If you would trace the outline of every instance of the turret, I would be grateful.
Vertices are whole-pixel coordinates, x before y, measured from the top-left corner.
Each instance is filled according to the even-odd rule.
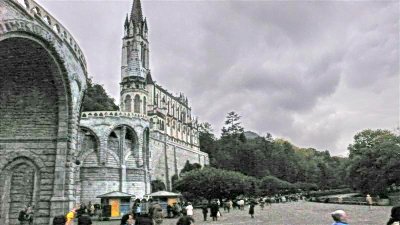
[[[132,6],[131,13],[126,17],[124,25],[124,36],[122,40],[122,44],[121,81],[120,85],[121,91],[121,99],[120,105],[122,111],[139,113],[142,114],[147,114],[147,99],[146,80],[147,76],[150,72],[149,67],[149,52],[148,31],[146,19],[143,19],[141,4],[140,0],[134,0]]]

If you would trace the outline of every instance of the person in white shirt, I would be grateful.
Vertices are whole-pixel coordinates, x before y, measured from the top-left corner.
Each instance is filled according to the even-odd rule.
[[[189,201],[188,204],[186,207],[187,216],[192,217],[193,217],[193,207],[191,203]]]

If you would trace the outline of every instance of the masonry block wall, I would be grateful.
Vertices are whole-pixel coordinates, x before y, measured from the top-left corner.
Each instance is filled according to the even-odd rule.
[[[187,160],[191,163],[198,163],[203,166],[209,164],[208,154],[194,149],[187,146],[181,145],[171,141],[165,139],[166,136],[158,132],[152,132],[150,137],[150,147],[152,154],[152,159],[151,163],[152,167],[152,180],[158,179],[163,180],[169,190],[171,190],[171,180],[172,176],[176,174],[178,175],[183,168]]]

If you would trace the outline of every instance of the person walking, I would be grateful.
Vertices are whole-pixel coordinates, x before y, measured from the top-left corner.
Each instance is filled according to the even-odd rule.
[[[211,213],[211,218],[212,216],[213,221],[217,221],[218,219],[219,207],[218,203],[214,201],[211,205],[210,209]]]
[[[191,203],[192,202],[188,202],[188,205],[186,207],[186,213],[188,217],[192,217],[193,219],[193,207]]]
[[[207,204],[204,204],[202,207],[202,212],[204,221],[207,221],[208,208]]]
[[[255,204],[252,200],[250,203],[249,213],[251,216],[251,218],[254,218],[254,212]]]
[[[369,209],[373,208],[372,207],[373,202],[372,197],[368,194],[367,193],[366,200],[366,201],[368,205]]]
[[[334,221],[335,222],[331,225],[348,225],[348,221],[347,223],[348,217],[345,211],[341,210],[337,210],[333,212],[332,211],[331,215]]]
[[[66,218],[67,221],[66,221],[65,225],[72,225],[74,224],[74,220],[76,215],[77,208],[75,206],[72,210],[71,208],[71,211],[67,213]]]
[[[83,212],[79,218],[78,219],[78,225],[92,225],[92,221],[90,217],[87,212]]]
[[[391,210],[391,217],[387,223],[387,225],[400,225],[400,206],[394,206]]]

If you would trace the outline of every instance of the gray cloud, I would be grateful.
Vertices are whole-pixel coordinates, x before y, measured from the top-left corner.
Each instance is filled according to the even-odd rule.
[[[229,1],[146,1],[141,3],[149,24],[151,48],[151,65],[153,77],[163,86],[172,91],[186,93],[193,107],[193,111],[203,121],[210,121],[218,134],[226,113],[233,109],[242,115],[244,128],[264,134],[268,131],[277,137],[286,138],[299,146],[330,150],[332,154],[346,154],[346,148],[355,133],[365,128],[393,128],[398,125],[399,97],[399,2],[354,2],[332,1],[315,2]],[[120,55],[123,22],[132,2],[124,1],[55,2],[40,0],[42,4],[66,25],[78,40],[88,59],[90,73],[97,82],[103,83],[108,91],[114,98],[119,99]]]

